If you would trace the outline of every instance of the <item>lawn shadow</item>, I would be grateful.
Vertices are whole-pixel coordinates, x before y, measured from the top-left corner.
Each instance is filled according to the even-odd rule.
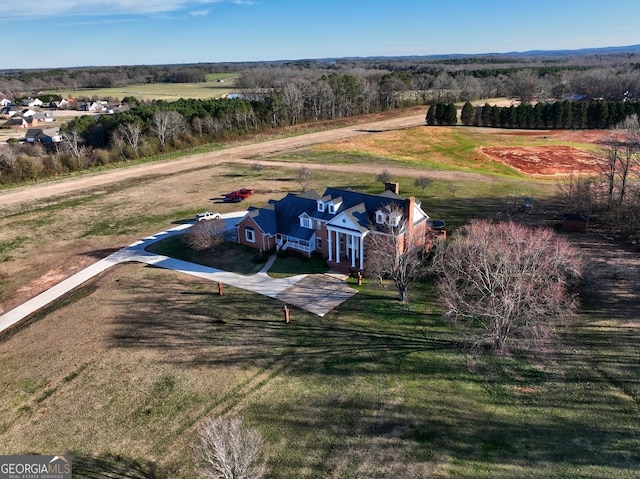
[[[113,454],[89,455],[71,452],[72,464],[74,478],[100,479],[122,478],[123,479],[169,479],[170,475],[162,471],[157,465],[150,461],[139,461],[134,459]]]

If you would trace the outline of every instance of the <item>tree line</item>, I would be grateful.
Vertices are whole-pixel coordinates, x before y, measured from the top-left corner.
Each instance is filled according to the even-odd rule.
[[[457,109],[455,103],[437,103],[429,106],[425,120],[428,125],[455,125],[459,123],[468,126],[533,129],[609,129],[623,122],[627,118],[640,114],[640,102],[636,101],[579,101],[563,100],[550,103],[522,103],[505,107],[501,107],[494,105],[474,106],[469,102],[465,102],[461,110],[459,121],[457,115]]]
[[[637,112],[639,106],[634,98],[640,97],[640,63],[634,53],[624,57],[584,58],[544,59],[474,57],[468,61],[448,61],[429,59],[382,59],[282,62],[247,64],[191,65],[0,72],[0,87],[6,95],[7,82],[22,82],[20,87],[40,88],[63,83],[68,87],[125,84],[129,82],[185,81],[212,71],[242,71],[237,83],[239,94],[236,98],[209,100],[186,99],[175,102],[156,101],[143,103],[132,97],[122,98],[130,109],[110,115],[78,117],[63,128],[66,140],[63,148],[46,150],[15,145],[0,151],[0,183],[20,182],[90,167],[229,139],[240,135],[309,122],[327,121],[415,105],[430,105],[426,120],[428,124],[447,125],[457,122],[454,102],[464,102],[460,121],[466,125],[529,128],[606,128]],[[488,106],[472,107],[470,102],[498,96],[512,97],[520,105],[506,108]],[[570,101],[569,97],[584,98],[589,101]],[[491,72],[486,77],[477,71]]]

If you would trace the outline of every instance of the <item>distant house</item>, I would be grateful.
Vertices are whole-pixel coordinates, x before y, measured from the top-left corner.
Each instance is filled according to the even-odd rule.
[[[44,122],[49,123],[54,121],[54,116],[52,112],[36,112],[32,117],[33,121],[32,122],[40,123]]]
[[[95,101],[90,103],[86,103],[81,106],[81,110],[83,111],[94,112],[100,112],[104,111],[106,103],[107,102],[97,102]]]
[[[62,137],[58,129],[53,128],[47,129],[33,128],[29,128],[25,135],[25,139],[26,143],[34,143],[38,142],[46,145],[49,144],[58,143],[62,141]]]
[[[52,100],[49,104],[49,108],[52,109],[58,109],[67,108],[70,104],[69,100],[63,99],[61,100]]]
[[[26,108],[28,109],[23,109],[21,112],[21,116],[26,119],[27,118],[34,116],[37,112],[34,110],[30,108]]]
[[[12,105],[8,105],[10,106],[5,106],[2,111],[3,114],[8,116],[11,117],[20,113],[22,109],[20,107]]]
[[[9,107],[13,105],[12,101],[6,98],[1,98],[0,101],[0,107],[4,108],[5,107]]]
[[[36,98],[26,98],[21,101],[21,105],[24,107],[30,107],[28,108],[38,107],[42,107],[43,103],[40,99]]]
[[[2,128],[9,128],[13,129],[28,128],[29,124],[25,119],[20,116],[16,115],[14,115],[2,125]]]
[[[420,202],[413,197],[403,198],[396,192],[387,190],[377,196],[343,189],[329,188],[321,195],[314,191],[297,194],[288,194],[280,200],[271,200],[267,206],[262,208],[250,208],[247,214],[237,225],[238,243],[264,251],[281,250],[293,250],[309,256],[317,254],[325,258],[333,269],[346,272],[364,270],[366,251],[366,237],[370,234],[384,234],[384,225],[403,226],[399,234],[406,236],[411,229],[427,249],[438,234],[432,230],[428,215],[422,210]]]

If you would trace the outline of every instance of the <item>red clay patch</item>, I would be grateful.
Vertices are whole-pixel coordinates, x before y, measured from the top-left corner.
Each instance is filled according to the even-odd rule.
[[[598,171],[599,156],[579,149],[567,146],[538,146],[534,147],[480,147],[479,151],[504,164],[530,175],[557,175],[573,173],[593,173]]]

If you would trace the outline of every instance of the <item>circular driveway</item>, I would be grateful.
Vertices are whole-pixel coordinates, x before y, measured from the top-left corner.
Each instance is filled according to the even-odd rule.
[[[267,272],[276,256],[270,259],[260,272],[253,275],[242,275],[200,265],[148,252],[146,249],[149,245],[173,235],[184,233],[192,224],[183,224],[138,241],[110,255],[77,273],[28,301],[0,316],[0,333],[116,264],[131,262],[138,262],[175,271],[247,290],[282,301],[287,304],[296,306],[322,317],[357,292],[338,277],[328,274],[299,275],[278,279],[269,277]],[[225,220],[227,230],[233,230],[247,211],[242,211],[220,215]]]

